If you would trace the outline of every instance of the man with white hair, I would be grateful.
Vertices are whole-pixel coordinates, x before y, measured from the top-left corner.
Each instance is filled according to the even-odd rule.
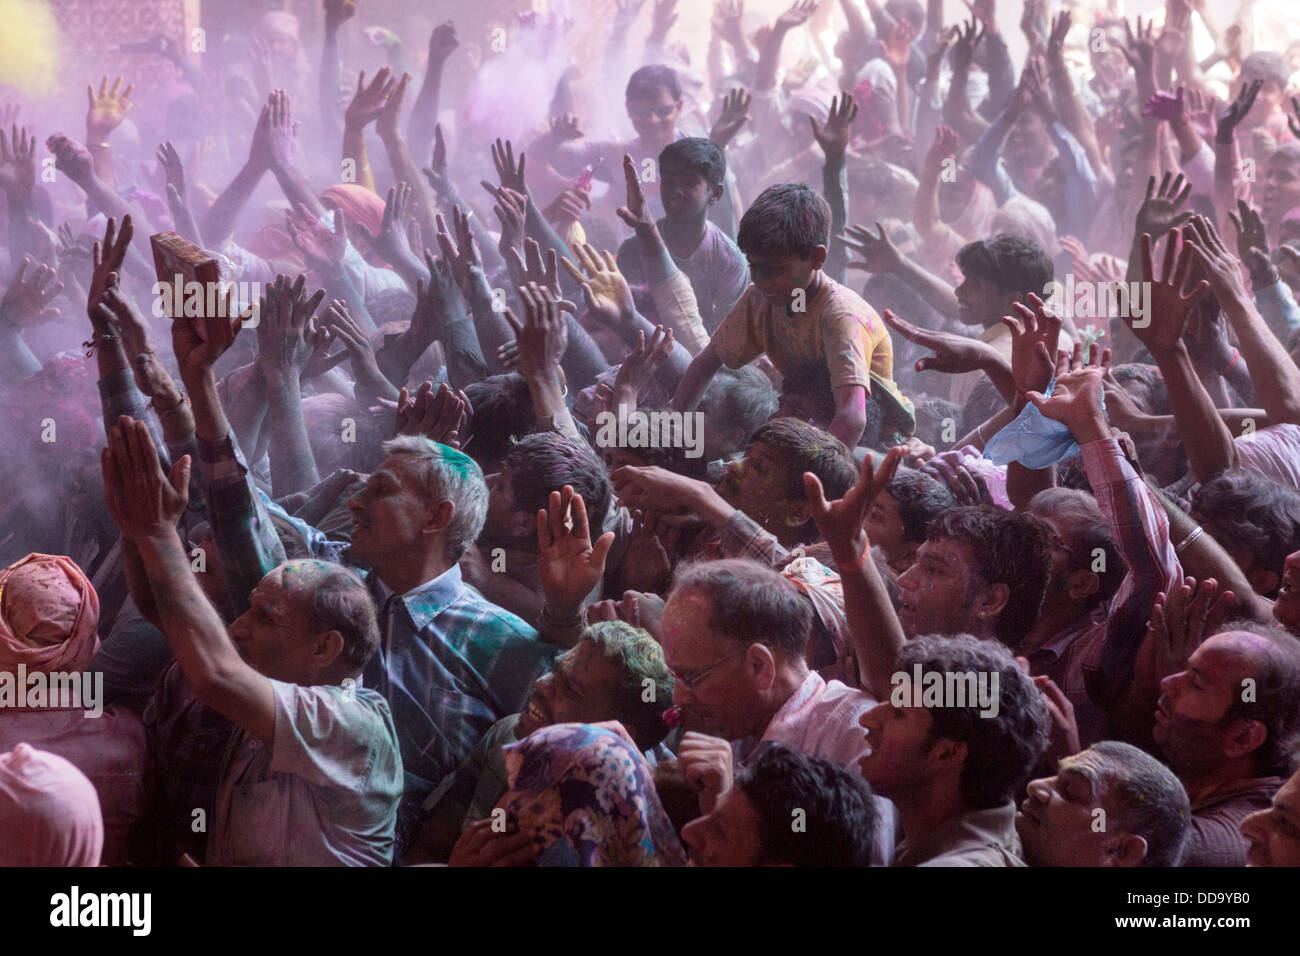
[[[496,721],[522,710],[533,682],[548,671],[558,648],[539,642],[535,630],[521,619],[490,602],[463,580],[458,560],[479,536],[486,518],[489,493],[479,466],[463,453],[420,436],[400,436],[384,443],[385,460],[371,473],[363,490],[349,501],[354,523],[349,558],[369,565],[368,585],[379,612],[380,646],[364,672],[364,685],[378,690],[390,703],[399,737],[407,784],[398,821],[399,851],[426,798],[445,776],[453,772]]]

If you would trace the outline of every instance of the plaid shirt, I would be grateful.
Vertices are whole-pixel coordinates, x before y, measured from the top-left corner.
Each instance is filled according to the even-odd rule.
[[[410,835],[423,803],[446,775],[452,775],[496,721],[522,711],[533,682],[548,671],[558,648],[540,642],[534,629],[518,617],[487,601],[478,591],[463,582],[459,565],[454,565],[442,574],[405,594],[395,594],[372,573],[367,582],[379,612],[380,648],[365,666],[364,684],[381,692],[389,702],[398,732],[406,790],[398,815],[399,853],[405,835]]]
[[[1106,709],[1128,690],[1134,674],[1134,662],[1146,634],[1146,627],[1158,592],[1168,592],[1183,581],[1183,570],[1170,541],[1168,521],[1162,505],[1129,463],[1115,438],[1083,444],[1081,454],[1088,480],[1117,547],[1127,564],[1127,572],[1112,600],[1028,655],[1034,675],[1048,674],[1073,702],[1083,747],[1107,736]]]

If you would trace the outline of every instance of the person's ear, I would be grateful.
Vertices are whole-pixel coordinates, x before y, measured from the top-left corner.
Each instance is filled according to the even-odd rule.
[[[777,663],[772,649],[761,643],[756,642],[749,645],[745,653],[745,669],[756,690],[765,691],[771,688],[776,679]]]
[[[315,670],[322,672],[332,667],[341,655],[344,649],[344,639],[338,630],[329,630],[317,636],[311,651],[311,662]]]
[[[438,533],[446,530],[449,526],[455,513],[455,506],[450,500],[443,500],[438,502],[428,510],[426,520],[422,530],[426,533]]]
[[[709,186],[708,204],[713,205],[721,201],[724,191],[724,184]]]
[[[828,253],[827,246],[820,244],[814,248],[810,257],[810,262],[811,266],[814,270],[822,268],[826,261]]]
[[[806,500],[788,499],[783,510],[782,523],[789,528],[796,529],[803,527],[811,518],[809,505]]]
[[[1262,747],[1268,737],[1268,730],[1262,722],[1255,720],[1238,720],[1234,721],[1224,739],[1223,750],[1226,757],[1233,758],[1249,755]]]
[[[958,776],[968,755],[968,743],[940,737],[934,740],[926,756],[928,762],[938,770],[947,772]]]
[[[987,620],[997,616],[1006,606],[1009,600],[1009,585],[1002,582],[996,582],[981,591],[977,597],[974,606],[975,614],[982,619]]]
[[[1120,867],[1137,867],[1146,856],[1148,847],[1145,838],[1135,834],[1125,833],[1119,836],[1109,850],[1107,863],[1111,866]]]
[[[1099,575],[1089,570],[1077,570],[1067,574],[1067,593],[1072,601],[1083,603],[1100,589],[1101,582]]]
[[[1274,593],[1280,587],[1280,576],[1276,572],[1260,568],[1256,568],[1248,573],[1247,577],[1254,591],[1259,594],[1266,595]]]

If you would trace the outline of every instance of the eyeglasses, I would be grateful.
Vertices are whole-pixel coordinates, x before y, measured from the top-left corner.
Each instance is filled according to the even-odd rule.
[[[706,676],[724,663],[744,653],[744,651],[740,651],[726,656],[698,671],[689,677],[678,673],[670,668],[675,680],[688,690],[693,691],[702,683]]]
[[[669,119],[678,108],[677,103],[667,105],[656,107],[639,107],[635,108],[629,107],[627,111],[630,119],[637,121],[648,119],[652,114],[659,119]]]

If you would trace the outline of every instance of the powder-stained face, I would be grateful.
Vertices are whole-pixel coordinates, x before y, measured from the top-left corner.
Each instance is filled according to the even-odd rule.
[[[751,280],[767,302],[777,305],[784,305],[788,313],[793,306],[795,290],[806,290],[816,277],[821,264],[825,258],[825,246],[817,246],[821,256],[802,257],[795,255],[767,256],[747,255]]]
[[[1300,205],[1300,163],[1282,154],[1275,154],[1269,159],[1266,169],[1262,213],[1267,225],[1272,226],[1275,231],[1283,216],[1293,208]]]
[[[242,657],[254,668],[266,677],[292,683],[313,683],[318,675],[312,664],[313,636],[308,625],[307,602],[320,573],[314,561],[287,562],[265,575],[250,597],[250,608],[229,626],[228,633]]]
[[[666,664],[675,677],[673,703],[681,707],[684,729],[733,740],[743,738],[753,725],[756,694],[744,666],[746,647],[738,641],[731,641],[714,635],[709,624],[712,611],[710,599],[698,590],[675,595],[667,602],[660,621],[660,637]]]
[[[1180,777],[1199,776],[1222,763],[1235,720],[1225,723],[1229,710],[1242,694],[1245,680],[1256,673],[1256,655],[1267,650],[1261,646],[1262,638],[1237,631],[1211,636],[1193,652],[1184,671],[1163,678],[1152,737],[1162,749],[1169,765]]]
[[[929,539],[919,547],[913,565],[899,577],[900,601],[897,614],[901,625],[908,636],[928,634],[956,634],[976,631],[976,623],[973,598],[981,583],[975,570],[973,551],[968,544],[949,539]]]
[[[516,729],[516,737],[521,739],[542,727],[560,723],[593,723],[620,718],[615,701],[624,674],[617,663],[608,659],[590,640],[585,640],[556,658],[553,669],[535,682]]]
[[[1247,866],[1288,867],[1300,867],[1300,773],[1297,773],[1277,792],[1269,809],[1257,812],[1245,818],[1240,825],[1241,832],[1250,842],[1247,857]]]
[[[746,450],[744,458],[730,463],[717,489],[721,497],[729,504],[743,511],[757,522],[766,526],[783,517],[787,510],[785,475],[779,459],[768,446],[761,442],[752,442]]]
[[[420,545],[431,510],[421,493],[417,474],[408,456],[392,455],[370,474],[363,490],[348,501],[353,520],[351,553],[374,567],[381,565],[386,557],[409,552]]]
[[[1063,760],[1057,776],[1035,779],[1027,785],[1027,794],[1016,817],[1016,826],[1024,849],[1026,861],[1035,866],[1106,866],[1114,861],[1112,853],[1118,834],[1112,832],[1113,827],[1096,827],[1097,820],[1111,821],[1118,818],[1115,809],[1105,802],[1105,776],[1095,757],[1089,751]]]

